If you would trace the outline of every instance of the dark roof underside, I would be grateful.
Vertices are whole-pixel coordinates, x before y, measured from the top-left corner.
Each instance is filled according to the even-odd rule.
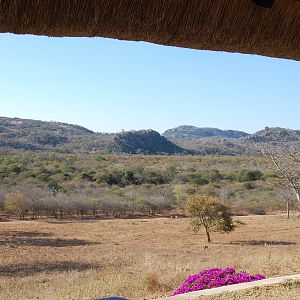
[[[97,36],[129,40],[153,42],[159,44],[191,48],[256,54],[300,60],[300,2],[291,0],[277,0],[272,8],[263,8],[255,4],[250,0],[42,0],[0,0],[0,32],[8,32],[20,34],[30,34],[52,36],[81,36],[92,37]]]

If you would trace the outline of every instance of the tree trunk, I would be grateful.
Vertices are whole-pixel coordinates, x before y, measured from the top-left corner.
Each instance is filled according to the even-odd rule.
[[[296,197],[299,204],[300,206],[300,193],[298,189],[296,190],[295,191]]]
[[[210,234],[207,227],[205,227],[206,234],[207,236],[207,240],[209,244],[211,241]]]
[[[287,217],[289,220],[290,216],[290,212],[289,201],[287,198]]]

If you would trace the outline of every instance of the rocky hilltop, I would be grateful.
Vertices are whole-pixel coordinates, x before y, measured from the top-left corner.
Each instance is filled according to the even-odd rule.
[[[248,133],[240,131],[232,130],[221,130],[217,128],[211,128],[207,127],[199,128],[194,126],[190,126],[184,125],[165,131],[162,135],[171,140],[174,139],[180,139],[199,138],[214,137],[235,138],[239,138],[244,137],[249,135]]]

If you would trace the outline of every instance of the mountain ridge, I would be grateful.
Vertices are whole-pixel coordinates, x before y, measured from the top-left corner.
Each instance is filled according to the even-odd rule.
[[[59,122],[51,122],[28,119],[0,117],[0,149],[15,149],[27,151],[45,151],[76,152],[93,152],[114,153],[137,154],[171,154],[192,155],[196,154],[201,155],[250,155],[258,153],[253,143],[273,143],[285,141],[292,143],[299,143],[300,137],[300,130],[295,130],[277,127],[269,128],[269,127],[251,134],[242,131],[232,130],[222,130],[217,128],[203,127],[197,127],[189,125],[183,125],[167,130],[162,135],[152,129],[127,131],[115,133],[97,133],[82,126]]]

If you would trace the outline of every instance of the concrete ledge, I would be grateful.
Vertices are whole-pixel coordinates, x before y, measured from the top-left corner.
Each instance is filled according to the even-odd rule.
[[[207,296],[220,294],[224,292],[231,292],[258,287],[277,284],[283,283],[289,280],[300,280],[300,274],[295,274],[297,275],[293,275],[271,278],[269,278],[257,281],[246,283],[237,284],[215,288],[198,291],[187,293],[169,297],[161,298],[157,300],[178,300],[183,299],[187,300],[192,299],[197,299],[202,296]]]

